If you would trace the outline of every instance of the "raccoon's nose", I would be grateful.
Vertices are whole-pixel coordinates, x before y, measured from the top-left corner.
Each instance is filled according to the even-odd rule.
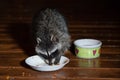
[[[54,64],[50,61],[52,60],[48,61],[48,65],[51,65]]]
[[[52,61],[50,60],[45,60],[45,61],[48,65],[52,65]]]
[[[50,60],[49,65],[52,65],[52,62]]]

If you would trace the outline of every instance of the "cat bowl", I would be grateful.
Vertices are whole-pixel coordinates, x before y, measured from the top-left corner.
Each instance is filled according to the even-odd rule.
[[[60,64],[53,65],[49,65],[44,62],[38,55],[34,55],[34,56],[29,57],[25,60],[26,64],[27,64],[34,69],[40,71],[53,71],[58,70],[62,68],[68,63],[69,63],[69,59],[67,57],[63,56],[62,55],[59,63]]]
[[[79,39],[75,41],[74,40],[75,49],[75,53],[77,57],[82,58],[91,59],[92,58],[96,58],[100,56],[100,51],[102,43],[100,40],[92,39]]]

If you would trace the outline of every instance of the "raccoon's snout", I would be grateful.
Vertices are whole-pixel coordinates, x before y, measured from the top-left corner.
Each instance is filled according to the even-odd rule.
[[[48,55],[48,59],[45,61],[50,65],[51,65],[55,63],[55,60],[58,55],[58,50],[54,51],[56,52],[51,53],[51,55]]]
[[[39,56],[41,56],[45,62],[46,63],[50,65],[55,64],[56,60],[56,59],[58,56],[59,55],[58,51],[59,53],[58,48],[57,50],[53,52],[49,55],[48,51],[47,54],[47,55],[40,53],[39,52]]]
[[[56,59],[46,59],[45,62],[49,65],[50,65],[54,64],[55,60]]]
[[[44,60],[46,64],[52,65],[52,58],[50,58],[50,56],[42,54],[39,54],[40,57]]]

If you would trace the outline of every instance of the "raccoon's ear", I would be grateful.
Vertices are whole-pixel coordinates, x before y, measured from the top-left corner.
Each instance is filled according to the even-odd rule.
[[[40,43],[41,41],[41,39],[37,37],[36,41],[37,39],[37,43]]]
[[[58,42],[59,41],[57,37],[53,35],[51,35],[51,41],[56,42]]]

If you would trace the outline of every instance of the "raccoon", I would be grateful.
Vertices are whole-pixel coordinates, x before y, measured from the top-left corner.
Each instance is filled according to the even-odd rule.
[[[33,20],[32,25],[33,23],[33,33],[35,38],[34,39],[36,40],[35,51],[46,63],[50,65],[54,64],[58,64],[62,55],[64,55],[65,51],[69,49],[70,45],[70,36],[68,30],[66,21],[62,15],[55,9],[52,9],[49,8],[41,10],[34,16]]]

